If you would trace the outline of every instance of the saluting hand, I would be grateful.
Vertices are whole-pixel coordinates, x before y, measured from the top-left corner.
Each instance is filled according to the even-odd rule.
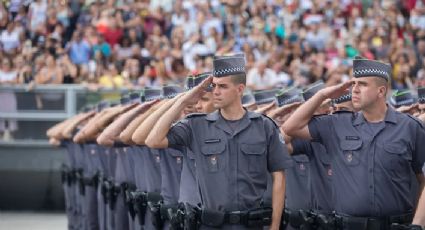
[[[210,76],[203,81],[197,86],[190,90],[181,98],[181,102],[187,106],[196,104],[206,92],[207,88],[211,85],[213,78],[214,77]]]
[[[327,87],[319,91],[320,94],[325,97],[325,99],[329,98],[332,99],[336,99],[343,95],[348,93],[349,92],[348,90],[351,85],[352,87],[353,81],[352,82],[351,80],[344,83],[333,86]]]
[[[275,119],[278,117],[282,117],[290,113],[297,108],[303,103],[301,102],[297,102],[289,104],[279,107],[271,111],[268,115],[270,118]]]
[[[256,110],[254,111],[261,114],[266,114],[271,110],[273,109],[276,104],[276,102],[272,102],[270,103],[265,106],[261,108],[259,108]]]

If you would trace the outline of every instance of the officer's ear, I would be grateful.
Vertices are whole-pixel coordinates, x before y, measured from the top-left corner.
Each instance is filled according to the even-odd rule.
[[[245,90],[246,86],[245,84],[238,84],[237,91],[238,89],[238,94],[242,97]]]
[[[387,92],[390,85],[388,84],[390,83],[385,80],[386,79],[380,78],[376,78],[376,81],[378,88],[379,86],[378,91],[378,96],[381,98],[386,98]]]

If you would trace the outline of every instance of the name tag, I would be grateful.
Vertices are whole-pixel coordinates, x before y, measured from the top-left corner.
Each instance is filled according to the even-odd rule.
[[[206,140],[203,142],[208,143],[218,143],[222,140],[218,139],[208,139],[210,140]]]
[[[360,140],[360,137],[358,136],[346,136],[346,140]]]

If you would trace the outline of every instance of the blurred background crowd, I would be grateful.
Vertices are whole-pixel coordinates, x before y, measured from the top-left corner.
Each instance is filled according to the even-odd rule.
[[[425,0],[341,0],[337,1],[321,0],[146,0],[1,0],[0,5],[0,84],[62,84],[77,83],[86,84],[92,88],[108,87],[158,86],[170,83],[181,83],[189,75],[211,70],[213,55],[234,52],[244,52],[247,60],[248,87],[254,90],[270,89],[277,86],[296,85],[306,85],[320,79],[331,85],[349,79],[351,60],[356,55],[385,61],[393,65],[392,88],[397,89],[413,88],[425,85]]]
[[[246,56],[248,89],[262,90],[295,85],[304,86],[321,79],[329,86],[350,79],[353,56],[358,55],[391,63],[393,70],[391,85],[393,89],[414,89],[425,85],[425,0],[222,0],[5,0],[0,0],[0,85],[19,84],[28,84],[28,90],[38,84],[82,84],[94,91],[100,88],[125,88],[132,89],[149,86],[159,86],[172,83],[182,84],[188,75],[211,71],[213,56],[228,53],[244,52]],[[1,91],[2,105],[1,111],[16,111],[16,103],[13,94]]]

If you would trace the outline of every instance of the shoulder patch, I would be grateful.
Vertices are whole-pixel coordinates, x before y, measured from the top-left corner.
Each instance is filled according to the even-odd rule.
[[[208,114],[204,113],[191,113],[192,114],[188,114],[186,117],[186,118],[190,118],[197,117],[205,116]]]
[[[406,114],[406,115],[415,121],[423,128],[425,128],[424,123],[416,117],[409,114]]]

